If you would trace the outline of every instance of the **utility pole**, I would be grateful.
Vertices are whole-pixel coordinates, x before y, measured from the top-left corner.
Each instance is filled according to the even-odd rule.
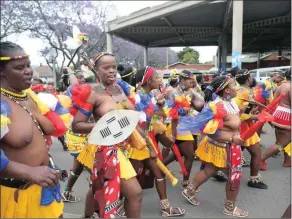
[[[237,67],[241,68],[241,61],[242,47],[243,27],[243,4],[244,4],[243,0],[235,0],[237,1],[233,1],[233,16],[232,35],[232,67],[239,66]]]

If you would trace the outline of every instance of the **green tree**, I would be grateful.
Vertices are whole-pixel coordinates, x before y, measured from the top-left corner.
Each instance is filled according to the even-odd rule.
[[[186,47],[181,51],[177,53],[179,61],[187,64],[199,64],[199,57],[200,55],[198,51],[194,49],[189,47]]]

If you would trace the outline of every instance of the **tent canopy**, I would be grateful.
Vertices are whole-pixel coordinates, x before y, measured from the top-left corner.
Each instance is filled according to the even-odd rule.
[[[223,32],[227,35],[227,49],[229,53],[232,48],[232,0],[199,0],[195,1],[171,1],[164,4],[153,7],[143,9],[124,17],[118,18],[109,22],[106,27],[106,31],[116,36],[143,46],[148,47],[205,46],[218,46]],[[278,48],[291,49],[291,1],[283,0],[272,1],[270,0],[251,0],[243,2],[243,52],[263,52]]]

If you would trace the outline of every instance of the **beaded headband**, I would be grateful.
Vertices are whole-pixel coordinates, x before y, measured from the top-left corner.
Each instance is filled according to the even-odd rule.
[[[142,80],[140,84],[142,85],[146,83],[145,82],[149,80],[153,74],[155,70],[155,68],[148,66],[146,66],[144,74]]]
[[[136,72],[136,68],[132,68],[134,69],[129,73],[125,75],[121,76],[121,78],[125,78],[130,76],[131,75]]]
[[[23,55],[25,56],[21,56],[7,57],[0,57],[0,61],[5,61],[16,60],[20,59],[27,58],[30,56],[28,55]]]
[[[235,77],[236,78],[237,78],[250,74],[250,71],[247,69],[243,69],[239,71]],[[244,71],[245,72],[240,72],[240,71]]]
[[[98,53],[98,54],[94,56],[93,61],[94,59],[94,63],[96,63],[96,61],[97,61],[101,58],[106,55],[110,55],[115,56],[111,53],[107,52],[100,52],[102,53]]]
[[[173,80],[178,79],[179,75],[175,69],[171,71],[169,78],[169,80]]]
[[[216,89],[215,93],[217,93],[221,91],[226,87],[227,87],[227,86],[231,80],[232,78],[228,76],[227,75],[225,79],[220,86]]]

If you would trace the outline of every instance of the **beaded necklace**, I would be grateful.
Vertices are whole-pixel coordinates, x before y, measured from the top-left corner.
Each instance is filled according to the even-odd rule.
[[[23,94],[18,94],[10,91],[3,88],[1,88],[1,93],[6,96],[10,98],[11,99],[16,100],[23,101],[28,99],[28,97],[27,93],[23,92]]]
[[[13,96],[8,93],[2,92],[2,87],[1,89],[1,93],[5,96],[9,98],[13,101],[20,106],[30,115],[37,127],[40,131],[47,145],[47,148],[49,148],[47,141],[47,138],[46,140],[45,135],[42,130],[38,122],[29,110],[16,99],[13,97],[15,96]],[[28,99],[28,95],[26,94],[27,95],[27,99]]]
[[[185,100],[188,100],[188,98],[186,97],[190,97],[189,94],[186,94],[182,87],[179,85],[178,84],[177,88],[181,95]],[[188,115],[192,115],[193,113],[193,108],[190,102],[191,101],[188,101],[189,103],[190,110],[189,111],[187,114]]]
[[[100,84],[101,86],[108,95],[112,97],[111,98],[115,101],[117,105],[122,107],[123,109],[127,109],[127,98],[124,93],[120,90],[118,86],[114,85],[115,88],[119,91],[122,96],[123,100],[121,101],[117,100],[107,88],[101,83]]]
[[[216,100],[215,99],[215,103],[217,103],[221,100],[223,103],[224,107],[228,114],[236,115],[239,114],[239,110],[240,111],[235,101],[233,100],[235,99],[227,100],[218,96]]]
[[[107,94],[116,102],[117,106],[121,106],[122,109],[127,109],[127,98],[123,91],[121,91],[121,90],[118,86],[114,85],[115,88],[119,91],[122,96],[123,100],[121,101],[117,100],[105,86],[101,83],[100,84],[102,88],[103,88],[106,93]],[[116,147],[120,148],[126,157],[128,157],[128,153],[127,149],[128,143],[128,139],[125,140],[115,145]]]
[[[181,86],[178,86],[177,88],[178,90],[186,100],[188,95],[189,97],[189,94],[186,94],[186,90],[185,92]]]

